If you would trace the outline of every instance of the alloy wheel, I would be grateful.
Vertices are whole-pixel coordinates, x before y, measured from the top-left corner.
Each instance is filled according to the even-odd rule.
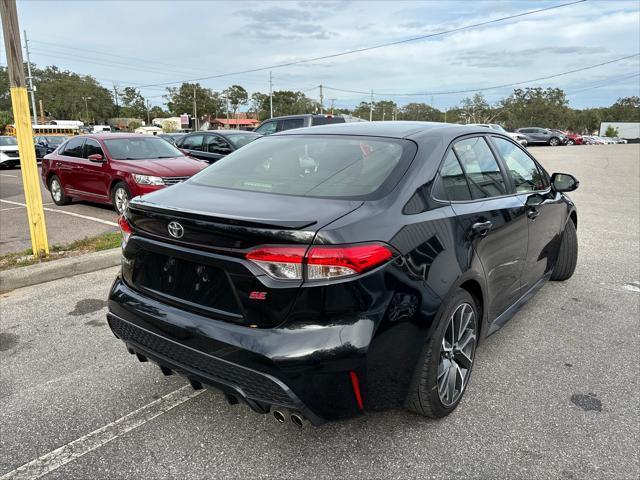
[[[460,399],[468,381],[474,359],[476,343],[476,318],[474,309],[469,303],[460,304],[450,317],[444,333],[440,354],[437,380],[439,397],[444,407],[452,406]]]
[[[55,201],[57,202],[61,201],[62,195],[62,188],[58,180],[57,179],[53,179],[51,183],[51,193]]]
[[[126,210],[129,201],[129,197],[127,192],[124,188],[120,187],[116,189],[114,194],[116,210],[121,214]]]
[[[550,145],[553,146],[558,146],[559,142],[559,140],[555,138],[552,138],[550,141]]]

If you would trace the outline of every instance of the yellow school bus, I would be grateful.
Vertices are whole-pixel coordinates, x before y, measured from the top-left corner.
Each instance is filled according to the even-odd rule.
[[[79,127],[75,126],[71,126],[47,125],[40,124],[36,125],[32,125],[33,131],[34,136],[46,135],[50,135],[71,136],[80,134]],[[6,135],[15,136],[16,134],[15,125],[7,125],[5,131]]]

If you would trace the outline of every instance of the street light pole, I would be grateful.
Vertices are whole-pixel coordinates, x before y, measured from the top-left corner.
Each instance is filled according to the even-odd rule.
[[[25,50],[26,52],[28,77],[30,94],[31,98],[33,118],[33,124],[38,124],[37,117],[36,105],[35,100],[35,91],[33,83],[33,79],[31,69],[30,55],[27,34],[26,30],[24,30]]]
[[[82,97],[85,103],[85,107],[86,119],[87,123],[90,123],[90,120],[88,110],[88,100],[92,99],[93,98],[89,96],[87,97],[82,96],[84,97]]]

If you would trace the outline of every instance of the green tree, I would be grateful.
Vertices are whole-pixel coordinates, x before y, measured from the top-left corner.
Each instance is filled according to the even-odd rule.
[[[38,100],[42,100],[44,109],[51,116],[57,119],[74,120],[81,119],[102,124],[113,115],[115,108],[111,91],[103,87],[92,76],[81,76],[73,72],[59,70],[55,65],[41,69],[36,67],[32,68]]]
[[[136,130],[138,128],[142,126],[142,122],[135,120],[130,122],[129,122],[127,126],[127,130],[132,132]]]
[[[220,97],[219,93],[207,88],[202,87],[198,82],[194,84],[185,82],[179,87],[168,87],[166,96],[164,96],[169,112],[175,116],[185,113],[192,113],[194,104],[194,89],[198,116],[207,114],[216,118],[225,111],[223,102]]]
[[[632,96],[628,97],[620,98],[610,107],[606,111],[606,121],[627,122],[640,122],[640,96]]]
[[[170,133],[177,132],[180,126],[177,121],[171,120],[166,120],[162,122],[162,128],[164,133]]]
[[[233,117],[235,117],[238,110],[241,105],[245,105],[248,100],[248,93],[242,86],[238,85],[233,85],[229,87],[222,92],[223,97],[226,99],[231,107],[233,113]]]
[[[570,111],[565,93],[561,88],[549,88],[545,89],[537,87],[538,88],[515,89],[512,95],[501,101],[502,113],[501,117],[508,128],[516,128],[530,126],[538,126],[563,129],[567,128]]]
[[[444,121],[444,114],[440,110],[436,109],[425,103],[409,103],[401,108],[400,112],[399,119],[403,120],[424,121]]]
[[[618,129],[612,126],[613,125],[608,125],[605,132],[605,136],[608,137],[618,137],[619,135]]]
[[[120,95],[121,102],[120,115],[126,118],[146,118],[146,106],[145,99],[137,89],[133,87],[125,87]]]
[[[304,93],[297,91],[282,91],[273,91],[273,112],[274,116],[278,116],[298,114],[311,113],[318,111],[319,105],[313,100],[305,96]],[[258,92],[251,95],[252,109],[258,112],[258,119],[263,120],[270,117],[270,108],[269,95]]]
[[[461,121],[465,123],[493,123],[500,114],[500,107],[492,107],[488,102],[482,93],[477,93],[472,97],[465,98],[461,101],[458,121]]]

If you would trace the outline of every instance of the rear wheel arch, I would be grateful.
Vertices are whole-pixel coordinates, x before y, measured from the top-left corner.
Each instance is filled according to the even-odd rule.
[[[478,281],[471,279],[473,280],[467,280],[458,287],[465,290],[473,297],[476,302],[476,305],[479,311],[477,316],[483,321],[479,321],[477,326],[478,330],[478,341],[480,338],[480,334],[485,330],[483,329],[484,323],[484,314],[485,310],[484,305],[484,294],[481,286]]]

